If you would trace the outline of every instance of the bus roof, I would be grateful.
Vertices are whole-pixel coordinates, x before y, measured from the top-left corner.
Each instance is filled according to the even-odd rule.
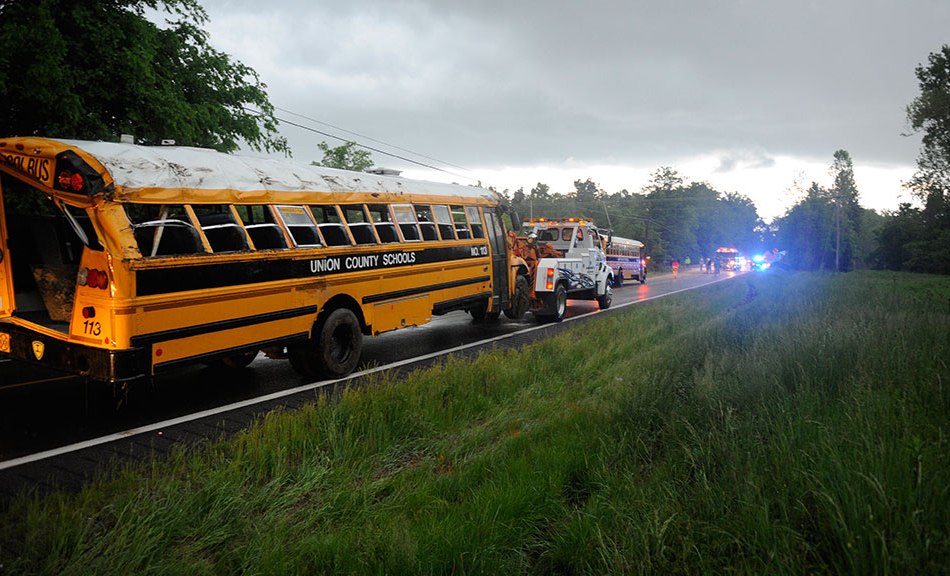
[[[5,154],[15,147],[33,151],[36,156],[49,157],[71,150],[87,161],[91,158],[103,166],[114,183],[116,199],[140,199],[153,195],[165,196],[170,191],[234,191],[237,196],[265,192],[354,192],[402,195],[430,195],[434,196],[497,199],[495,192],[479,187],[409,179],[300,164],[284,159],[266,158],[224,153],[209,149],[177,146],[148,146],[100,141],[60,140],[37,138],[7,138],[0,140]]]
[[[626,244],[641,247],[641,248],[645,245],[641,241],[635,240],[614,235],[612,238],[612,242],[619,244]]]

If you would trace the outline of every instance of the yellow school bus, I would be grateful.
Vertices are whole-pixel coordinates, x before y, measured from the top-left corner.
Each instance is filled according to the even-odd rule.
[[[363,336],[424,324],[437,315],[464,309],[478,319],[523,315],[527,306],[514,293],[525,264],[511,254],[496,193],[479,187],[445,184],[302,165],[280,160],[226,154],[205,149],[35,138],[0,138],[0,358],[12,358],[111,383],[146,379],[189,362],[244,367],[262,351],[273,358],[287,358],[302,375],[337,378],[349,374],[358,364]]]

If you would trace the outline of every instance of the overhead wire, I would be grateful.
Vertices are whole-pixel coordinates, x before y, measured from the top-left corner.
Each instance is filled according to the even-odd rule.
[[[352,142],[361,148],[380,154],[408,162],[426,168],[471,181],[478,182],[476,178],[460,174],[420,161],[363,144],[357,141],[301,124],[275,115],[274,118],[279,122],[344,142]],[[275,107],[275,109],[303,118],[309,121],[318,123],[346,133],[391,147],[424,158],[464,170],[468,169],[403,148],[332,125],[282,108]],[[260,116],[262,112],[244,107],[245,111]]]

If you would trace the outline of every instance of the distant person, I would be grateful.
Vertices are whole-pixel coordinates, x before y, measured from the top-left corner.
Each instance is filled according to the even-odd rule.
[[[678,259],[674,259],[672,263],[672,268],[673,278],[676,279],[678,275],[679,266],[679,262]]]

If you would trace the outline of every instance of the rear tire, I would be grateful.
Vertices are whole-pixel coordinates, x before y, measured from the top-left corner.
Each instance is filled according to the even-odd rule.
[[[353,372],[359,362],[362,343],[362,333],[360,324],[354,313],[346,308],[338,308],[329,313],[322,321],[318,319],[317,328],[306,343],[294,347],[289,351],[290,361],[293,368],[306,377],[327,377],[333,379],[342,378]]]
[[[539,321],[550,322],[560,322],[564,319],[566,311],[567,291],[564,284],[558,284],[553,293],[546,295],[545,300],[545,312],[536,315]]]
[[[612,289],[608,282],[605,288],[605,293],[602,295],[597,297],[597,301],[601,310],[605,310],[609,308],[612,302]]]

